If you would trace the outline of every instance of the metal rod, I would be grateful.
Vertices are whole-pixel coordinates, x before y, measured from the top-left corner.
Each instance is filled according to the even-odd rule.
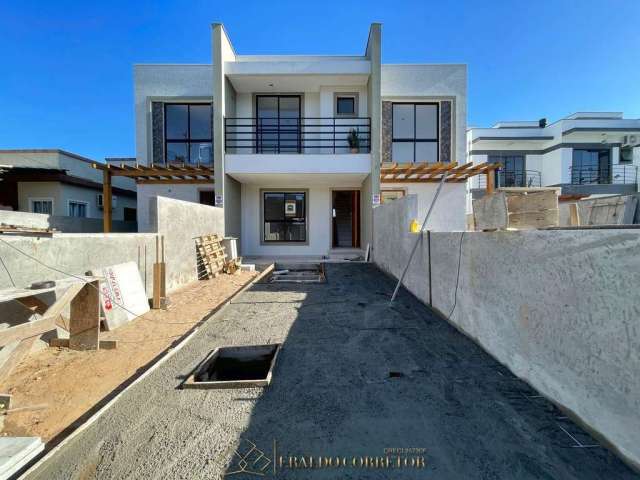
[[[389,304],[391,305],[395,299],[406,274],[419,243],[422,238],[422,232],[426,226],[428,220],[436,202],[440,192],[446,180],[448,172],[449,171],[445,170],[442,177],[435,194],[426,215],[421,228],[420,233],[417,237],[410,255],[402,274],[398,281]]]

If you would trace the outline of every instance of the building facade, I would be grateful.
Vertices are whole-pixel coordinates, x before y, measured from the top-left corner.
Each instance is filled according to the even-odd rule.
[[[102,172],[92,167],[95,161],[76,154],[57,149],[32,149],[28,150],[0,150],[0,209],[45,214],[60,217],[71,217],[91,219],[101,219],[103,215],[102,194]],[[115,201],[112,213],[114,220],[135,222],[137,214],[136,206],[137,199],[135,182],[125,178],[118,178],[114,184]]]
[[[408,193],[416,193],[425,205],[437,185],[415,182],[393,183],[380,174],[382,164],[464,163],[466,120],[466,65],[385,65],[381,63],[382,25],[372,23],[362,56],[258,56],[237,54],[222,24],[213,24],[212,29],[212,64],[203,65],[135,65],[134,70],[136,122],[136,158],[139,165],[214,165],[214,183],[196,180],[168,185],[138,184],[139,223],[142,231],[148,222],[148,198],[159,195],[215,205],[225,210],[225,235],[238,237],[243,256],[324,256],[362,253],[371,242],[373,231],[373,207]],[[447,185],[442,205],[460,204],[459,214],[435,214],[432,229],[464,228],[465,184]]]
[[[579,112],[550,124],[544,119],[536,121],[500,122],[490,128],[470,128],[467,133],[468,160],[477,165],[486,162],[499,163],[503,166],[496,173],[496,185],[505,187],[556,186],[561,188],[561,198],[571,198],[604,195],[634,193],[638,191],[638,169],[640,165],[640,119],[625,119],[620,112]],[[482,189],[484,178],[475,178],[468,181],[472,194]]]

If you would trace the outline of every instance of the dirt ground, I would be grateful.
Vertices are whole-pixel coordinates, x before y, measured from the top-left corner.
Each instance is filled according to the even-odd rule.
[[[232,276],[222,275],[215,279],[193,283],[175,292],[170,296],[171,304],[167,310],[153,310],[114,331],[101,333],[101,339],[118,339],[118,346],[115,350],[85,351],[73,351],[63,348],[45,348],[28,356],[15,370],[2,386],[1,391],[13,395],[11,408],[30,407],[42,407],[8,414],[4,420],[3,436],[40,436],[45,441],[49,441],[75,421],[118,386],[189,330],[213,309],[225,301],[254,277],[256,273],[240,272]]]

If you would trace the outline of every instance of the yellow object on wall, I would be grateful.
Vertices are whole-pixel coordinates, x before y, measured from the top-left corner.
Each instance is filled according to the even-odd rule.
[[[410,224],[410,232],[413,233],[419,233],[420,229],[420,225],[418,223],[416,219],[413,219]]]

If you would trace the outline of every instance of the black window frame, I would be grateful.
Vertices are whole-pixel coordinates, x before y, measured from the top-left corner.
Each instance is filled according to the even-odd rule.
[[[391,119],[391,143],[392,161],[394,161],[393,156],[393,143],[413,143],[413,161],[410,163],[416,163],[416,143],[437,143],[436,154],[436,163],[440,162],[440,102],[392,102]],[[412,139],[402,138],[397,140],[394,136],[394,109],[396,105],[400,105],[404,106],[409,105],[413,105],[414,109],[414,130]],[[420,138],[416,138],[417,127],[416,116],[416,105],[430,105],[436,107],[436,139]]]
[[[301,122],[303,121],[302,112],[304,97],[300,94],[255,94],[255,131],[256,139],[255,154],[290,153],[302,153],[302,126]],[[298,108],[297,125],[293,129],[291,125],[280,126],[281,119],[280,114],[280,98],[298,98]],[[277,112],[276,117],[260,117],[259,112],[259,98],[277,98]],[[283,133],[286,135],[297,135],[295,150],[286,143],[284,152],[282,152],[282,141],[280,137]],[[263,143],[265,131],[268,134],[277,134],[275,149],[268,143],[266,147]],[[261,125],[261,119],[276,120],[276,125],[267,124],[267,126]],[[284,120],[290,120],[295,117],[289,118],[285,117]],[[290,139],[285,139],[284,142],[290,142]],[[267,142],[273,140],[269,138]]]
[[[513,152],[506,152],[498,154],[488,154],[487,163],[498,163],[502,165],[499,170],[494,170],[495,181],[495,185],[499,187],[527,187],[527,172],[526,167],[527,159],[527,155],[523,153]],[[508,163],[507,158],[522,158],[522,168],[508,168]]]
[[[612,184],[613,153],[611,148],[572,148],[571,184],[576,185],[605,184]],[[577,159],[577,152],[597,153],[597,164],[593,165],[584,165],[584,159]],[[600,155],[605,154],[607,157],[606,164],[602,165]]]
[[[211,102],[165,102],[163,106],[164,124],[164,156],[165,164],[169,164],[168,153],[168,144],[176,143],[187,144],[187,151],[186,162],[181,163],[184,165],[195,165],[190,162],[191,148],[191,144],[204,143],[211,143],[211,162],[202,162],[202,165],[213,165],[214,161],[213,156],[213,106]],[[187,106],[187,139],[169,139],[167,135],[167,106]],[[210,132],[211,136],[208,138],[191,138],[191,106],[209,106],[210,110]],[[178,164],[181,162],[170,162],[173,164]]]
[[[337,94],[335,102],[336,102],[335,109],[336,117],[353,117],[357,116],[357,100],[356,95],[352,94]],[[339,112],[339,105],[341,100],[344,99],[351,100],[353,108],[351,112],[343,113]]]
[[[308,221],[307,212],[308,208],[307,197],[307,191],[301,190],[263,190],[262,195],[261,217],[262,223],[262,243],[267,244],[281,244],[285,243],[298,244],[304,244],[308,243]],[[282,220],[278,220],[279,223],[289,224],[300,223],[293,220],[293,218],[287,219],[286,212],[286,195],[303,195],[303,207],[302,212],[304,220],[304,239],[298,240],[269,240],[265,237],[267,232],[265,227],[267,222],[265,213],[266,205],[266,195],[283,195],[283,203]],[[274,222],[272,219],[268,222]]]

